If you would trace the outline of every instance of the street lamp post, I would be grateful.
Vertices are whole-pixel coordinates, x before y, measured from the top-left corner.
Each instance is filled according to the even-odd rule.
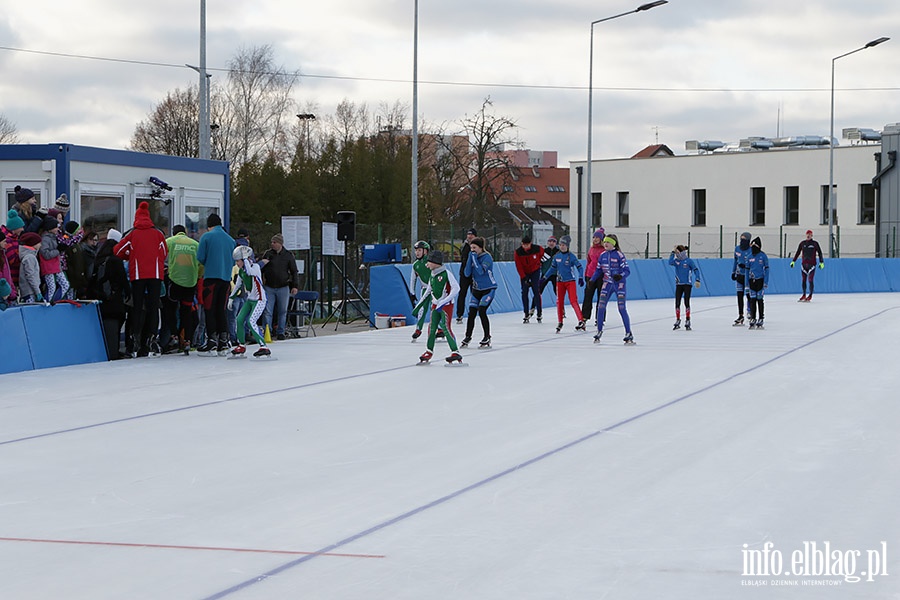
[[[668,0],[659,0],[643,4],[633,10],[597,20],[591,22],[590,37],[589,80],[588,125],[586,192],[587,223],[589,228],[593,226],[593,211],[591,177],[592,169],[592,133],[593,55],[594,25],[636,13],[648,10],[668,3]],[[582,237],[585,233],[579,230],[577,238],[580,252],[584,247]]]
[[[210,80],[213,74],[206,72],[205,67],[199,67],[188,64],[184,64],[189,68],[199,73],[201,82],[198,95],[199,109],[199,145],[198,154],[200,159],[207,159],[211,158],[211,135],[210,112]]]
[[[308,161],[310,158],[310,121],[316,119],[316,115],[311,113],[302,113],[296,115],[298,119],[304,122],[305,127],[306,149],[306,157]]]
[[[411,236],[410,254],[418,238],[418,125],[417,121],[418,115],[418,81],[417,77],[418,63],[418,0],[414,0],[414,7],[413,87],[411,142]]]
[[[878,45],[891,39],[887,37],[881,37],[867,43],[863,46],[833,58],[831,69],[830,125],[829,152],[829,184],[828,188],[829,198],[828,206],[829,244],[829,258],[833,258],[835,253],[835,246],[833,229],[834,227],[834,215],[836,204],[836,195],[834,187],[834,109],[835,83],[835,62],[839,59],[855,53]]]

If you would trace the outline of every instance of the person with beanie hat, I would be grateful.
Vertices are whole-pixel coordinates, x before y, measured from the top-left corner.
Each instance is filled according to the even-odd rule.
[[[117,243],[122,239],[122,233],[115,229],[110,229],[107,233],[106,240],[112,240]]]
[[[6,228],[10,231],[22,230],[25,226],[24,220],[20,217],[18,212],[14,209],[8,210]]]
[[[62,192],[55,202],[55,208],[64,214],[68,212],[70,207],[70,202],[66,194]]]
[[[49,216],[45,219],[39,256],[40,270],[46,290],[46,299],[50,302],[55,302],[57,287],[60,292],[59,299],[66,299],[70,288],[69,283],[62,268],[61,255],[58,239],[59,222],[54,218]]]
[[[815,270],[818,257],[818,268],[824,269],[824,260],[822,251],[818,242],[813,239],[813,230],[807,230],[805,239],[801,241],[793,258],[789,264],[792,269],[798,257],[802,256],[801,269],[803,294],[798,301],[803,302],[807,302],[811,301],[814,290],[814,282]],[[809,292],[807,296],[807,281],[809,285]]]
[[[19,238],[20,273],[18,290],[20,303],[43,302],[43,297],[40,290],[41,279],[38,255],[41,245],[41,236],[33,232],[25,232]]]
[[[631,273],[625,256],[619,248],[618,238],[613,234],[608,234],[603,241],[605,252],[599,257],[597,269],[593,277],[602,281],[600,295],[597,310],[597,332],[594,337],[594,342],[598,343],[601,339],[605,322],[607,304],[612,294],[616,295],[618,308],[626,334],[623,340],[627,346],[634,343],[629,317],[626,306],[626,279]]]
[[[577,298],[576,279],[579,286],[584,286],[584,272],[580,260],[570,250],[571,238],[568,234],[559,239],[560,250],[553,258],[550,267],[543,277],[542,282],[553,276],[557,276],[557,306],[558,324],[556,330],[557,334],[562,330],[565,313],[564,303],[565,297],[568,293],[570,304],[574,310],[579,322],[575,329],[579,331],[584,331],[586,326]]]
[[[141,201],[135,213],[134,228],[121,238],[114,248],[115,255],[123,260],[128,261],[133,303],[132,314],[133,357],[150,355],[157,356],[161,353],[158,341],[160,299],[167,255],[167,248],[164,235],[154,224],[150,214],[148,201]]]
[[[675,308],[676,320],[672,330],[680,329],[681,323],[681,300],[684,299],[686,313],[685,330],[691,331],[691,310],[690,301],[692,290],[692,285],[698,288],[701,286],[699,269],[694,261],[688,257],[687,248],[683,245],[677,245],[670,254],[668,265],[675,267]]]
[[[588,249],[585,268],[585,279],[586,283],[581,308],[584,320],[587,321],[591,318],[595,297],[599,297],[599,288],[597,282],[593,277],[597,267],[597,261],[599,257],[604,251],[603,244],[603,240],[605,236],[605,230],[602,226],[594,231],[591,242],[591,246]]]
[[[270,248],[263,256],[261,261],[266,300],[264,315],[264,322],[270,329],[270,334],[278,340],[286,339],[287,312],[289,307],[290,298],[297,293],[299,286],[299,276],[294,255],[284,247],[284,237],[280,234],[275,234],[271,239]]]
[[[0,311],[4,311],[8,308],[10,301],[10,296],[12,292],[12,288],[8,280],[4,277],[0,277]]]
[[[6,225],[0,226],[0,239],[3,243],[3,250],[8,267],[9,281],[12,287],[12,299],[18,299],[20,263],[19,250],[19,237],[24,231],[24,222],[15,209],[8,212]]]
[[[764,302],[763,297],[768,285],[769,275],[769,258],[762,250],[761,238],[757,237],[751,241],[751,253],[747,263],[748,286],[748,300],[750,317],[749,324],[749,329],[764,329]]]
[[[229,339],[227,312],[227,303],[231,288],[231,274],[234,263],[232,254],[236,245],[234,240],[223,227],[221,219],[217,213],[211,213],[207,218],[207,231],[201,236],[197,250],[197,259],[204,267],[203,281],[199,301],[204,310],[207,337],[206,342],[199,348],[198,355],[209,356],[216,354],[220,356],[227,356]]]
[[[469,302],[466,331],[462,346],[468,346],[473,332],[476,316],[480,317],[483,333],[483,338],[479,344],[479,348],[489,348],[491,343],[490,321],[486,313],[493,300],[498,286],[493,273],[493,258],[485,249],[485,239],[480,237],[475,237],[470,243],[472,248],[464,273],[472,279],[471,298]],[[527,290],[524,301],[527,308]],[[536,271],[539,274],[539,263],[537,263]]]
[[[419,358],[421,364],[428,363],[433,355],[436,336],[439,330],[443,331],[446,339],[451,350],[451,354],[445,359],[448,363],[462,362],[462,357],[458,352],[458,346],[451,328],[451,322],[453,314],[453,303],[459,292],[459,284],[456,279],[443,263],[443,254],[438,250],[434,250],[429,254],[426,265],[431,271],[428,285],[422,297],[429,297],[431,302],[431,318],[427,343],[427,349]]]
[[[537,319],[540,324],[542,317],[542,305],[540,293],[541,264],[544,254],[543,248],[539,245],[533,244],[530,236],[526,235],[522,239],[521,246],[515,250],[514,255],[515,264],[520,280],[522,303],[524,314],[523,323],[528,323],[537,310]],[[529,290],[532,296],[531,303],[529,310]]]
[[[16,297],[16,288],[13,280],[9,263],[6,254],[8,246],[5,236],[0,235],[0,264],[0,285],[7,284],[8,290],[0,294],[1,299],[0,305],[6,304],[3,309],[11,303],[15,301]]]
[[[65,225],[64,230],[57,233],[57,242],[60,249],[60,261],[61,269],[68,280],[70,288],[69,299],[78,298],[85,298],[88,278],[86,257],[81,242],[85,235],[77,221],[68,221]]]
[[[471,279],[464,274],[465,267],[468,263],[468,257],[471,250],[471,241],[477,236],[477,232],[474,228],[466,229],[466,236],[461,246],[460,251],[459,283],[460,289],[457,300],[456,314],[457,318],[456,323],[461,325],[465,307],[465,303],[467,292],[471,285]]]
[[[32,190],[17,185],[14,190],[16,202],[13,208],[23,221],[25,231],[38,233],[41,229],[44,217],[47,216],[47,212],[42,208],[38,206],[37,198]]]
[[[734,258],[731,279],[735,281],[737,300],[738,315],[733,324],[735,326],[742,326],[745,320],[744,315],[744,297],[749,291],[746,287],[746,274],[747,264],[751,253],[750,248],[751,235],[748,231],[740,234],[739,244],[734,248]]]

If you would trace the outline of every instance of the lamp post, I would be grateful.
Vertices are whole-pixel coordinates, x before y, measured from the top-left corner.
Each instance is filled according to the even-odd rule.
[[[418,235],[418,130],[418,84],[417,75],[418,53],[418,0],[414,0],[414,9],[413,88],[412,115],[411,142],[411,237],[410,253],[417,241]]]
[[[184,64],[189,68],[199,73],[201,82],[198,95],[199,109],[199,158],[208,160],[211,156],[211,136],[210,113],[210,79],[213,75],[205,71],[205,68],[188,64]]]
[[[828,210],[829,240],[829,258],[833,258],[835,246],[833,230],[834,224],[834,216],[836,201],[836,194],[834,188],[834,109],[835,83],[835,62],[839,59],[855,53],[878,45],[891,39],[887,37],[881,37],[867,43],[863,46],[833,58],[831,69],[830,125],[829,152],[829,182],[828,191],[829,195]]]
[[[597,20],[591,22],[590,37],[589,78],[588,125],[586,194],[587,221],[589,228],[593,226],[592,188],[591,183],[592,163],[592,132],[593,60],[594,25],[636,13],[649,10],[668,3],[668,0],[659,0],[643,4],[633,10]],[[583,231],[578,231],[578,238],[579,252],[583,249]]]
[[[306,155],[307,161],[310,157],[310,121],[316,119],[316,115],[311,113],[302,113],[296,115],[298,119],[304,122],[305,127],[306,149]]]

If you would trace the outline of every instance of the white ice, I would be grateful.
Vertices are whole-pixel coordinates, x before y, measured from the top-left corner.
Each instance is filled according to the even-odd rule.
[[[518,313],[491,316],[494,348],[463,350],[467,367],[415,366],[426,339],[410,344],[410,327],[278,342],[271,346],[276,362],[174,356],[28,372],[0,377],[0,597],[7,599],[394,599],[764,599],[900,599],[900,375],[898,369],[900,294],[819,295],[808,305],[787,296],[767,297],[765,331],[730,325],[736,313],[734,298],[694,298],[692,332],[674,331],[672,299],[629,303],[637,346],[623,346],[620,316],[613,307],[601,345],[592,343],[591,334],[576,333],[570,307],[564,331],[555,335],[555,307],[546,308],[543,323],[522,324]],[[868,570],[868,559],[884,559],[876,574],[853,584],[844,576],[747,575],[745,557],[769,547],[767,565],[780,555],[786,572],[806,542],[829,547],[847,571],[859,551],[855,574]],[[436,360],[449,353],[446,342],[437,340]]]

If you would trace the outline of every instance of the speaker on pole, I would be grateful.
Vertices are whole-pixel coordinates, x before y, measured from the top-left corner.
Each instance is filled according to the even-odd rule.
[[[339,241],[355,241],[355,236],[356,214],[354,211],[339,211],[337,214],[337,237]]]

